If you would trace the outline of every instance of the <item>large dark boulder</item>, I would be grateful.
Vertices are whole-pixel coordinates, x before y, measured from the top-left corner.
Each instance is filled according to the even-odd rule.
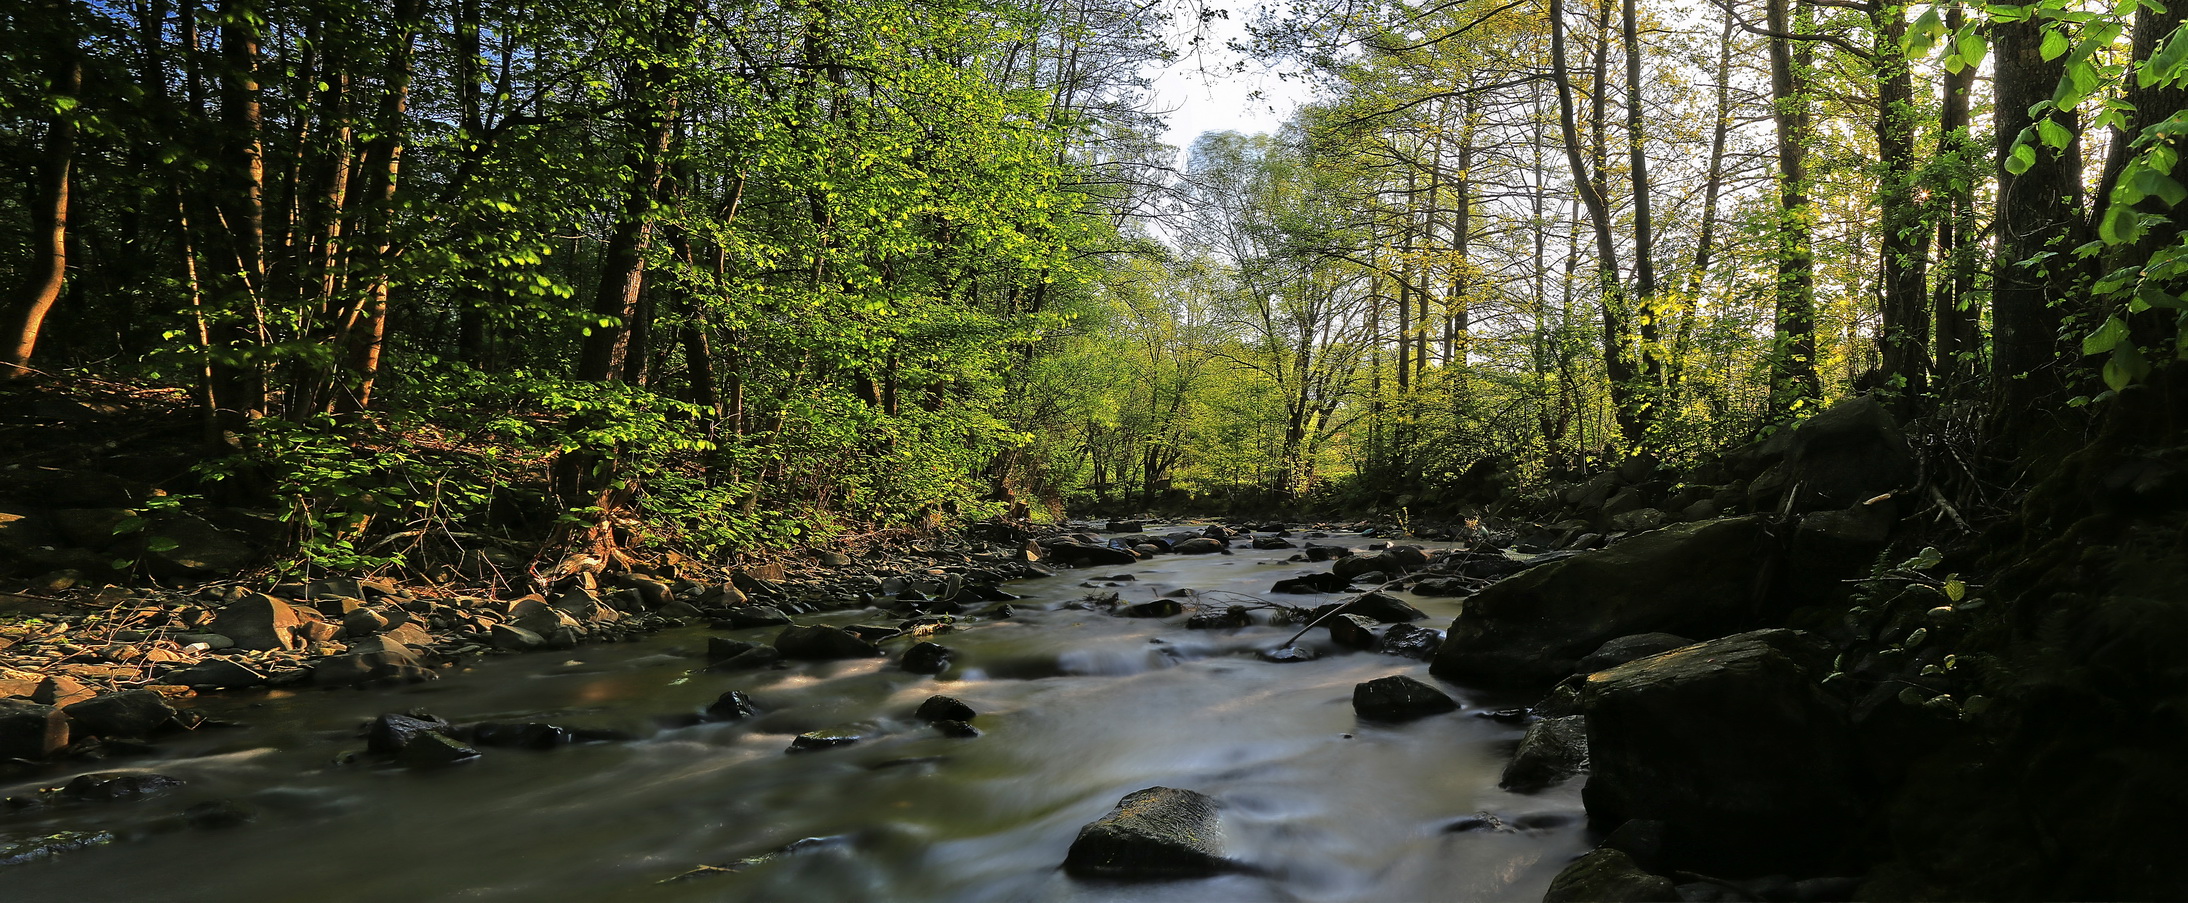
[[[1752,453],[1755,460],[1768,465],[1749,485],[1749,502],[1758,510],[1787,510],[1785,495],[1792,493],[1790,512],[1845,508],[1915,481],[1918,465],[1904,434],[1881,402],[1870,394],[1841,402],[1792,428],[1775,434]]]
[[[1228,548],[1228,542],[1224,539],[1214,537],[1205,536],[1189,539],[1176,543],[1173,547],[1173,552],[1180,554],[1208,554],[1221,552]]]
[[[0,758],[42,759],[66,746],[69,740],[69,721],[59,708],[16,699],[0,698]]]
[[[1543,898],[1544,903],[1668,903],[1682,899],[1669,879],[1643,871],[1623,852],[1605,847],[1593,851],[1570,864],[1553,879]]]
[[[158,693],[148,689],[135,689],[106,694],[67,707],[63,710],[72,724],[84,733],[110,738],[142,738],[175,725],[180,713]]]
[[[1861,814],[1854,753],[1842,706],[1819,689],[1811,673],[1829,657],[1803,633],[1768,629],[1692,645],[1589,675],[1581,692],[1592,771],[1583,795],[1592,819],[1603,825],[1644,818],[1665,822],[1667,856],[1688,870],[1758,873],[1828,867],[1844,849]]]
[[[911,673],[930,675],[939,674],[950,666],[952,650],[939,644],[928,642],[922,642],[909,647],[899,659],[899,664],[902,669]]]
[[[877,657],[883,654],[879,648],[841,628],[821,626],[793,626],[785,629],[778,635],[773,645],[785,658],[808,660],[826,660]]]
[[[1343,592],[1349,585],[1351,580],[1335,573],[1318,573],[1279,580],[1272,588],[1272,592],[1290,594],[1313,594]]]
[[[1134,552],[1116,547],[1059,541],[1046,546],[1046,551],[1051,560],[1072,567],[1087,567],[1109,565],[1132,564],[1141,560]]]
[[[1405,721],[1456,710],[1460,707],[1456,701],[1436,688],[1405,675],[1392,675],[1356,685],[1353,700],[1355,711],[1361,718],[1380,721]]]
[[[238,648],[248,650],[285,650],[295,648],[298,642],[293,633],[302,619],[288,603],[263,593],[249,593],[225,606],[212,624],[212,632],[230,638]]]
[[[1215,874],[1226,866],[1217,801],[1198,792],[1158,786],[1128,794],[1106,815],[1083,828],[1071,846],[1062,867],[1073,876],[1112,879],[1156,879],[1197,877]]]
[[[1368,554],[1354,555],[1338,559],[1332,566],[1332,573],[1349,580],[1371,572],[1394,576],[1403,573],[1406,569],[1400,557],[1387,550]]]
[[[1585,674],[1609,668],[1692,644],[1693,640],[1673,634],[1657,632],[1631,635],[1611,639],[1580,660],[1575,673]]]
[[[1589,758],[1585,719],[1579,716],[1540,719],[1529,726],[1513,757],[1501,775],[1499,787],[1512,791],[1532,793],[1555,785],[1587,771]]]
[[[1472,596],[1456,618],[1432,666],[1432,673],[1449,680],[1510,687],[1544,686],[1572,673],[1582,659],[1613,638],[1647,632],[1666,632],[1692,636],[1716,636],[1758,625],[1777,613],[1766,581],[1778,545],[1762,517],[1745,517],[1667,527],[1598,551],[1533,568],[1488,586]]]

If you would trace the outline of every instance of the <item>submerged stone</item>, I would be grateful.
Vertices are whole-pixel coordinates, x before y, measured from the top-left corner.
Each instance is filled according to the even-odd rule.
[[[1198,792],[1158,786],[1127,794],[1107,815],[1083,828],[1069,850],[1063,866],[1066,872],[1078,877],[1121,879],[1155,879],[1199,877],[1215,874],[1226,866],[1217,801]]]

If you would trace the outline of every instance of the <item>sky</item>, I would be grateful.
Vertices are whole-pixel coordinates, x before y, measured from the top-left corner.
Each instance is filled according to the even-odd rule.
[[[1180,148],[1181,157],[1199,135],[1208,131],[1273,132],[1309,94],[1308,89],[1299,81],[1283,81],[1260,63],[1226,49],[1228,41],[1245,38],[1244,23],[1254,15],[1251,4],[1233,3],[1229,19],[1214,19],[1197,52],[1184,52],[1174,63],[1150,70],[1154,109],[1168,111],[1164,142]],[[1188,34],[1173,37],[1178,46],[1183,46]],[[1242,62],[1244,71],[1233,71]]]

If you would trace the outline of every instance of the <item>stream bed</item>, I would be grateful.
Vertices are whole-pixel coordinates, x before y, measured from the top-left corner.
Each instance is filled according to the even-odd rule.
[[[634,641],[479,660],[424,684],[375,691],[306,689],[204,696],[192,701],[197,713],[240,725],[169,736],[155,752],[0,785],[0,796],[26,796],[91,771],[151,771],[187,782],[161,797],[0,813],[0,839],[74,831],[112,831],[118,841],[0,869],[0,901],[319,901],[437,899],[553,901],[1318,901],[1537,900],[1560,867],[1587,847],[1577,780],[1533,796],[1500,791],[1496,781],[1522,729],[1480,714],[1524,702],[1435,682],[1423,661],[1335,648],[1318,627],[1299,642],[1324,657],[1282,665],[1256,658],[1298,630],[1293,624],[1188,631],[1184,616],[1137,620],[1069,605],[1095,591],[1142,603],[1181,587],[1314,606],[1343,596],[1268,596],[1275,580],[1328,568],[1240,546],[1234,554],[1164,557],[1009,584],[1017,615],[930,638],[955,650],[954,665],[938,679],[904,672],[894,660],[909,641],[887,642],[888,659],[792,663],[787,669],[729,673],[702,670],[709,635],[765,642],[780,629],[666,631]],[[1077,832],[1134,790],[1162,784],[1217,798],[1229,856],[1244,867],[1210,879],[1126,883],[1082,881],[1058,869]],[[626,731],[638,739],[535,750],[493,748],[474,761],[428,771],[394,767],[366,754],[357,728],[378,714],[416,710],[454,721],[532,721]],[[1395,673],[1435,683],[1462,703],[1461,711],[1400,724],[1362,723],[1350,705],[1354,684]],[[948,737],[911,716],[922,700],[940,692],[970,704],[981,737]],[[186,827],[184,807],[228,799],[256,813],[252,823],[220,830]],[[740,722],[687,723],[727,690],[747,692],[762,714]],[[867,738],[848,747],[786,754],[798,733],[857,724]],[[1554,826],[1530,831],[1446,831],[1447,826],[1480,812]],[[899,618],[869,610],[800,618],[800,623],[895,623]],[[1458,602],[1401,595],[1442,627]],[[729,867],[813,839],[738,870],[682,876],[703,865]],[[1365,546],[1370,540],[1340,535],[1322,542]]]

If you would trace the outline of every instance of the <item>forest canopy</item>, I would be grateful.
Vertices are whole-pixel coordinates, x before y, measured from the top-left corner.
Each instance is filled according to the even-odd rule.
[[[204,420],[206,491],[275,499],[314,555],[368,565],[367,532],[488,515],[512,486],[546,486],[550,520],[597,533],[638,517],[658,535],[704,551],[778,546],[833,533],[1035,508],[1459,510],[1531,481],[1637,457],[1688,462],[1752,439],[1853,392],[1874,391],[1930,433],[1981,432],[2002,449],[2041,446],[2182,355],[2182,237],[2172,212],[2188,63],[2180,12],[2149,3],[1897,4],[1868,0],[1406,2],[1310,0],[1253,8],[1060,0],[754,2],[538,0],[25,0],[1,14],[0,157],[17,176],[0,196],[0,265],[11,374],[89,376],[174,388]],[[1169,148],[1149,72],[1219,38],[1222,22],[1242,24],[1235,50],[1304,84],[1313,97],[1275,134],[1210,133]]]

